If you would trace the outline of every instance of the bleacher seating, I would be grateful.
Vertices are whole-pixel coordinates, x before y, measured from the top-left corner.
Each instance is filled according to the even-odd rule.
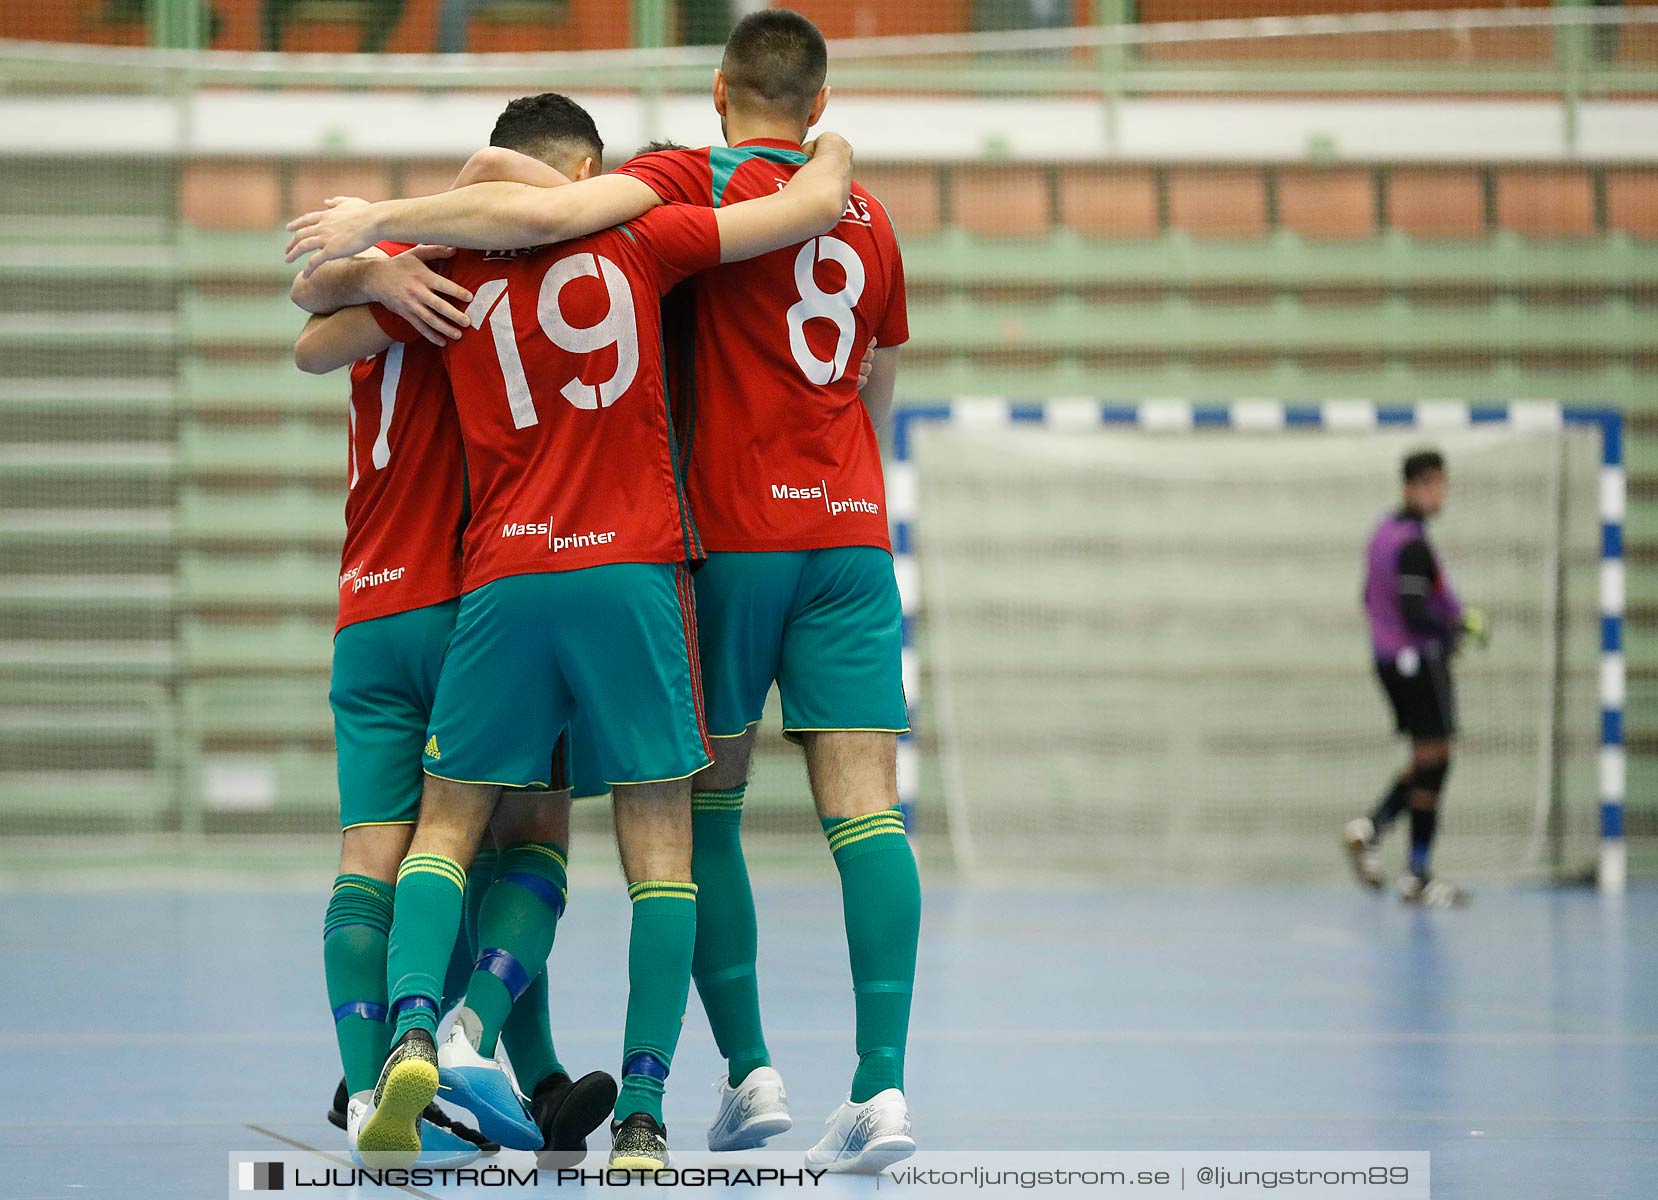
[[[91,211],[40,217],[42,198],[0,181],[0,277],[13,284],[0,308],[0,499],[0,612],[20,635],[0,642],[0,750],[29,747],[0,766],[0,817],[58,806],[130,822],[239,823],[268,803],[278,819],[322,822],[333,801],[326,688],[344,484],[343,379],[302,376],[287,358],[301,316],[287,302],[281,219],[337,191],[381,196],[446,186],[452,163],[212,162],[131,171],[93,194]],[[913,334],[901,391],[912,399],[963,394],[1054,395],[1505,400],[1539,396],[1621,404],[1631,412],[1630,604],[1632,796],[1640,779],[1658,779],[1658,396],[1658,171],[1621,166],[1054,164],[945,164],[860,166],[860,179],[883,200],[904,238]],[[103,767],[94,778],[52,751],[71,727],[87,732]],[[49,266],[48,306],[27,299]]]
[[[0,176],[0,368],[0,629],[0,829],[37,832],[60,828],[147,828],[176,818],[179,747],[173,707],[176,662],[173,581],[177,452],[174,397],[177,292],[168,261],[176,183],[170,167],[114,163],[84,174],[72,163],[39,162]]]

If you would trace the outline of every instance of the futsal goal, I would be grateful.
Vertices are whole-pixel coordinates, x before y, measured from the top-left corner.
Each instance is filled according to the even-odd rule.
[[[1338,840],[1345,820],[1368,811],[1405,758],[1375,678],[1359,596],[1365,544],[1380,514],[1398,504],[1399,464],[1407,450],[1430,445],[1446,454],[1451,495],[1431,535],[1464,601],[1491,614],[1490,649],[1464,649],[1455,664],[1460,726],[1435,863],[1447,876],[1493,880],[1597,877],[1604,888],[1623,886],[1622,450],[1617,412],[1547,403],[1418,405],[1049,401],[962,399],[899,413],[889,487],[907,635],[906,679],[918,732],[902,747],[901,787],[910,802],[925,788],[941,797],[954,856],[962,867],[1085,873],[1099,879],[1308,879],[1344,871]]]

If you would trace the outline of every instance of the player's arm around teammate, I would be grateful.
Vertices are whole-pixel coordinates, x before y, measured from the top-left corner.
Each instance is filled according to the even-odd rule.
[[[290,294],[297,305],[312,314],[295,345],[295,364],[306,373],[324,374],[386,349],[393,341],[372,317],[367,305],[376,302],[405,320],[426,340],[440,346],[459,337],[468,323],[467,313],[453,305],[471,303],[472,293],[427,265],[451,257],[453,248],[418,244],[404,254],[390,256],[374,245],[359,255],[329,263],[312,273],[297,273]],[[540,188],[556,188],[571,181],[553,166],[504,147],[489,146],[474,152],[457,176],[452,189],[490,181]],[[573,167],[578,179],[587,178],[595,165],[585,157]]]
[[[518,184],[480,184],[439,195],[373,203],[346,197],[331,198],[327,208],[302,215],[288,226],[294,235],[287,250],[287,262],[309,255],[304,272],[310,274],[333,260],[347,258],[383,240],[401,240],[396,231],[427,230],[424,239],[474,249],[508,250],[557,242],[595,233],[643,215],[663,201],[646,183],[614,173],[551,192]],[[778,193],[718,211],[723,262],[739,261],[796,243],[832,227],[843,213],[851,184],[852,150],[847,141],[827,132],[810,145],[811,159]]]
[[[389,255],[377,246],[369,246],[355,256],[334,262],[319,271],[298,273],[291,286],[290,299],[303,310],[320,318],[354,306],[378,303],[408,321],[428,341],[440,346],[459,336],[467,321],[464,308],[473,298],[470,292],[427,265],[451,257],[453,248],[423,244],[402,255]],[[538,160],[504,147],[488,146],[473,152],[452,183],[451,190],[485,182],[512,183],[536,187],[556,187],[570,182],[561,172]],[[578,178],[588,178],[597,165],[585,159],[574,166]]]
[[[458,335],[465,322],[464,307],[471,299],[471,294],[428,265],[450,257],[454,251],[447,247],[428,245],[414,247],[406,253],[391,255],[377,246],[308,276],[299,272],[291,286],[290,298],[299,308],[316,316],[325,316],[353,306],[378,302],[411,322],[426,340],[439,347]]]

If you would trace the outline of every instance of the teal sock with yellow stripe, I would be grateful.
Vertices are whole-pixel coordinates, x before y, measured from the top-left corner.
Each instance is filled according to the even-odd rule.
[[[336,878],[325,916],[324,961],[328,998],[334,1017],[336,1037],[349,1094],[373,1088],[385,1059],[388,1045],[386,966],[387,942],[393,919],[394,888],[389,883],[367,876],[345,873]]]
[[[886,1088],[903,1088],[904,1061],[920,925],[920,885],[914,856],[907,840],[900,810],[896,808],[849,819],[823,819],[822,824],[841,879],[844,917],[855,993],[857,1066],[851,1086],[851,1101],[860,1104]]]
[[[697,921],[693,977],[718,1048],[727,1061],[730,1085],[737,1086],[755,1069],[771,1065],[762,1030],[756,973],[757,941],[756,911],[740,837],[744,786],[728,790],[697,792],[692,795],[693,858],[692,875],[697,887]]]
[[[676,881],[642,881],[629,885],[632,915],[629,949],[629,994],[624,1035],[622,1082],[615,1109],[616,1120],[644,1111],[660,1124],[665,1083],[678,1040],[689,995],[696,934],[698,889],[695,884]]]
[[[443,855],[421,853],[407,855],[399,871],[395,896],[395,905],[387,958],[390,1004],[395,1026],[391,1039],[394,1043],[413,1028],[422,1028],[435,1036],[446,967],[461,929],[466,873],[456,860]]]
[[[483,898],[478,925],[478,955],[466,994],[466,1004],[479,1018],[482,1031],[479,1050],[486,1057],[494,1054],[498,1039],[515,1003],[528,991],[534,979],[544,972],[567,897],[566,854],[562,847],[548,842],[521,842],[503,847],[498,857],[495,876]]]

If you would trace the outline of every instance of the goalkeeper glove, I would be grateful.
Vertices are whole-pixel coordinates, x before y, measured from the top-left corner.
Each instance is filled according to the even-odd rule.
[[[1482,609],[1470,608],[1463,613],[1461,620],[1461,630],[1465,637],[1477,644],[1482,649],[1488,648],[1490,640],[1490,633],[1488,617]]]

